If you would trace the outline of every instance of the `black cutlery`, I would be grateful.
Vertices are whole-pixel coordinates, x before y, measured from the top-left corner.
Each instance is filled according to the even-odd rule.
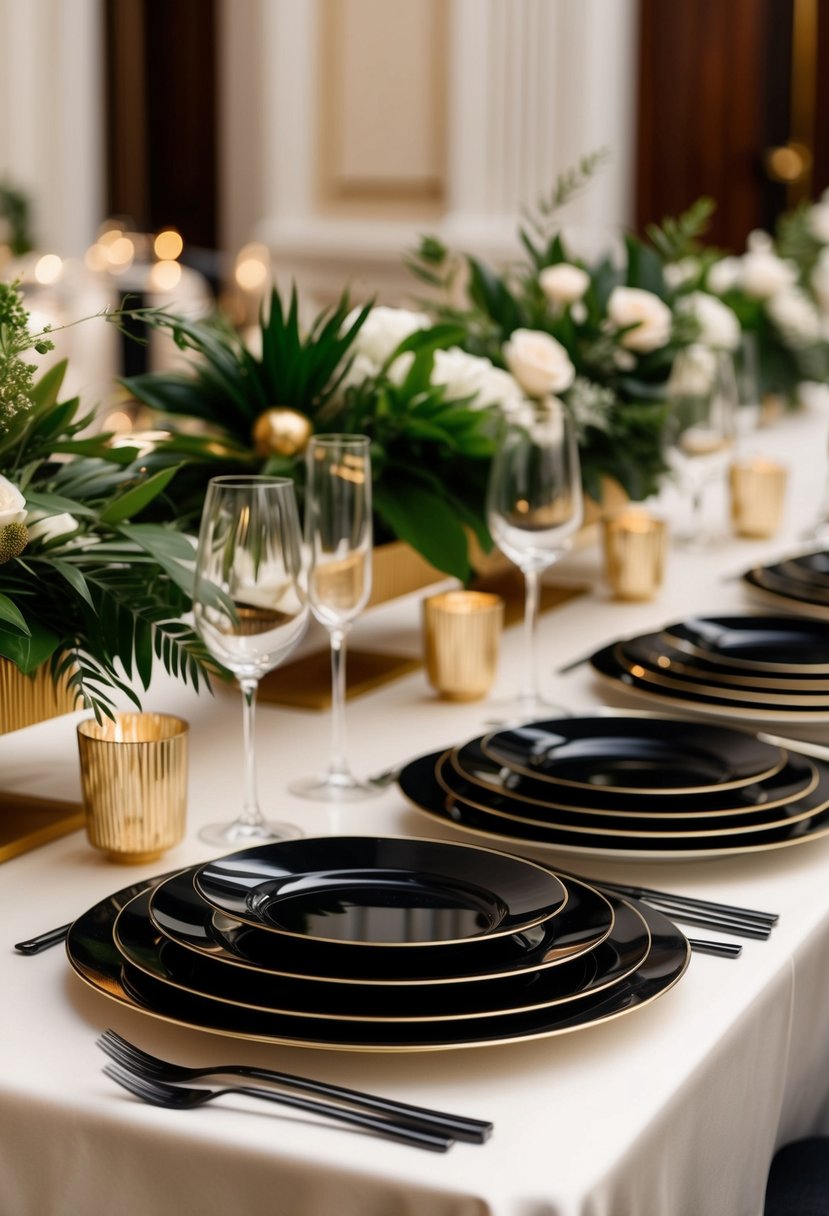
[[[694,939],[688,938],[689,944],[693,952],[702,953],[725,958],[738,958],[742,952],[742,946],[735,943],[724,943],[710,940]]]
[[[71,922],[47,931],[30,939],[14,944],[14,950],[26,955],[33,955],[41,952],[64,941],[71,926]]]
[[[104,1067],[104,1074],[143,1101],[170,1109],[193,1109],[214,1099],[229,1095],[242,1095],[272,1102],[372,1131],[412,1146],[444,1153],[454,1143],[453,1138],[421,1130],[407,1124],[349,1109],[336,1105],[273,1090],[250,1086],[233,1086],[211,1089],[174,1085],[140,1076],[115,1063]]]
[[[209,1076],[236,1076],[273,1083],[374,1110],[396,1118],[406,1126],[476,1143],[485,1142],[493,1128],[492,1123],[400,1102],[380,1096],[274,1070],[243,1065],[219,1065],[198,1068],[180,1065],[156,1057],[138,1048],[112,1029],[108,1029],[97,1039],[97,1045],[118,1064],[150,1081],[169,1082],[182,1082]]]
[[[593,885],[603,887],[619,895],[642,900],[646,902],[660,900],[688,910],[737,919],[737,921],[773,927],[779,920],[779,914],[765,912],[646,887],[620,884],[604,880],[595,881],[572,875],[582,881],[593,881]]]

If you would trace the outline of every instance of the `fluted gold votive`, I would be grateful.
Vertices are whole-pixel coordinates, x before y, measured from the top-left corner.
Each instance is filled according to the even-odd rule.
[[[496,675],[505,603],[500,596],[489,593],[459,590],[431,596],[423,601],[423,618],[426,670],[429,683],[442,698],[455,701],[470,701],[482,699],[491,687]]]
[[[645,601],[654,597],[663,582],[667,548],[667,529],[665,521],[654,516],[642,508],[628,507],[603,519],[602,526],[606,577],[615,598],[630,601]]]
[[[729,471],[732,524],[737,535],[748,538],[763,539],[773,536],[780,524],[785,497],[787,481],[787,469],[782,465],[763,456],[734,462]]]
[[[117,714],[114,720],[84,720],[77,726],[82,790],[88,840],[112,861],[129,865],[156,860],[168,849],[180,842],[184,836],[187,799],[187,754],[188,724],[178,717],[153,712]]]

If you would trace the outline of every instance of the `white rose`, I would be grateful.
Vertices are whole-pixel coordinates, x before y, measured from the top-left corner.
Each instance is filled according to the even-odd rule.
[[[620,338],[621,345],[630,350],[640,353],[646,353],[667,345],[671,335],[672,315],[667,305],[653,293],[637,288],[617,287],[611,292],[607,307],[609,319],[618,328],[636,326]]]
[[[677,262],[668,264],[664,268],[664,276],[666,284],[671,288],[675,290],[685,285],[697,277],[700,268],[698,259],[689,256]]]
[[[699,327],[698,342],[713,349],[734,350],[740,345],[741,329],[738,318],[733,310],[712,295],[702,292],[693,292],[679,306],[695,319]]]
[[[407,310],[378,306],[371,310],[356,336],[352,349],[354,353],[364,355],[379,367],[384,364],[400,343],[417,331],[431,327],[432,321],[426,314]],[[355,321],[360,310],[355,308],[346,319],[344,328],[348,329]]]
[[[33,522],[27,524],[29,539],[34,540],[39,539],[49,541],[54,540],[62,536],[75,532],[79,526],[77,519],[69,513],[65,512],[37,519]]]
[[[709,291],[721,296],[733,289],[739,284],[742,267],[741,258],[729,256],[721,259],[713,264],[708,271],[707,284]]]
[[[685,396],[692,397],[703,396],[710,391],[716,374],[717,362],[716,354],[709,348],[698,343],[679,353],[674,361],[668,385],[668,394],[675,396]]]
[[[808,214],[808,220],[810,231],[815,238],[825,245],[829,245],[829,201],[824,201],[811,207]]]
[[[516,329],[502,350],[510,371],[520,386],[531,397],[541,397],[566,390],[572,383],[575,376],[575,369],[564,347],[550,335],[542,331]]]
[[[778,293],[765,303],[766,312],[780,332],[786,345],[792,349],[802,349],[817,343],[821,338],[820,318],[816,308],[805,292],[798,288],[792,288]]]
[[[545,268],[540,272],[538,281],[542,291],[549,301],[555,304],[571,304],[581,300],[590,284],[589,274],[582,269],[569,263],[560,263]]]
[[[790,263],[785,261],[769,250],[763,249],[754,249],[743,256],[740,277],[741,284],[746,293],[756,298],[765,299],[781,291],[785,291],[795,285],[797,278],[796,268]]]
[[[450,398],[471,398],[470,405],[473,409],[496,404],[507,411],[516,407],[524,398],[515,379],[507,372],[494,366],[489,359],[472,355],[456,347],[448,350],[436,350],[431,383],[445,388]]]
[[[760,229],[755,229],[750,232],[746,240],[747,249],[752,252],[773,252],[773,240],[770,234],[764,230]]]
[[[23,523],[26,518],[26,505],[24,496],[16,486],[4,476],[0,475],[0,528],[13,523]]]

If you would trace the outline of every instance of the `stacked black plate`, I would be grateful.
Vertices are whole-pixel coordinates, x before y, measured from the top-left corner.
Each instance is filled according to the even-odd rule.
[[[591,855],[610,859],[684,860],[753,852],[801,843],[829,833],[829,765],[736,728],[659,715],[621,714],[558,718],[495,732],[444,751],[424,756],[406,766],[399,777],[400,786],[413,805],[433,818],[484,836],[548,847],[560,854]]]
[[[692,618],[669,625],[660,631],[619,640],[597,651],[589,660],[600,676],[619,688],[676,705],[740,718],[787,722],[820,723],[829,721],[829,624],[795,615],[777,616],[733,615]]]
[[[404,838],[324,837],[261,846],[126,889],[97,904],[75,922],[67,938],[67,954],[78,975],[93,988],[134,1009],[173,1022],[238,1037],[308,1047],[376,1051],[412,1051],[494,1044],[567,1032],[640,1008],[670,988],[684,972],[690,955],[687,940],[665,916],[634,901],[616,898],[529,860],[472,845]]]
[[[829,621],[829,551],[822,550],[794,556],[772,564],[756,567],[746,572],[744,580],[754,593],[759,595],[769,603],[825,620]]]

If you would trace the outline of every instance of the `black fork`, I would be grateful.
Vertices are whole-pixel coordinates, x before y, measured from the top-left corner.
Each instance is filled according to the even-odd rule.
[[[321,1096],[393,1117],[398,1124],[452,1138],[481,1144],[492,1132],[492,1123],[422,1107],[304,1077],[268,1069],[239,1065],[220,1065],[198,1068],[175,1064],[145,1052],[109,1028],[97,1039],[98,1046],[117,1063],[146,1079],[164,1082],[183,1082],[211,1076],[238,1076],[249,1079],[271,1082],[292,1089]]]

